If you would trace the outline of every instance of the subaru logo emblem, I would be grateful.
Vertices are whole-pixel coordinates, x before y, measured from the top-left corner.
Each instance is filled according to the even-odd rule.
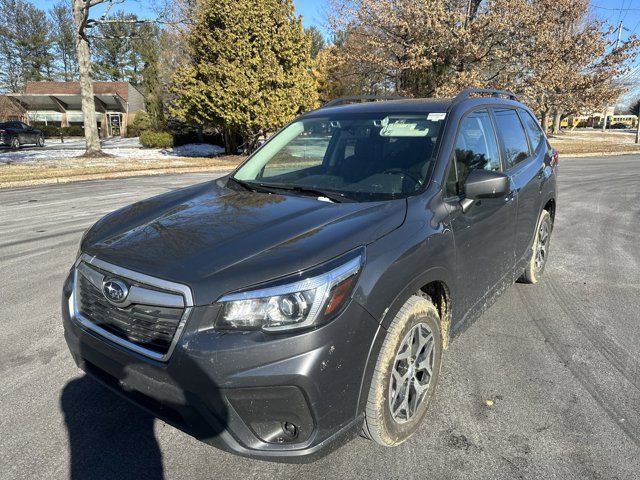
[[[127,285],[123,282],[119,280],[115,279],[107,279],[103,284],[103,294],[107,300],[113,303],[118,304],[122,304],[126,299],[129,293],[129,289]]]

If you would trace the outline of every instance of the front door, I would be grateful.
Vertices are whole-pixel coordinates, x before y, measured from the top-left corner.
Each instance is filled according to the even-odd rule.
[[[540,208],[542,180],[544,176],[544,171],[546,150],[542,146],[543,135],[535,120],[526,112],[522,109],[518,114],[515,109],[505,108],[493,109],[498,130],[502,133],[502,138],[506,173],[510,176],[513,187],[517,194],[518,207],[515,245],[516,263],[524,259],[529,260]],[[531,148],[527,144],[527,135],[525,135],[525,125],[529,133]],[[527,121],[534,123],[528,126]]]
[[[450,221],[454,237],[457,259],[456,264],[456,280],[459,297],[457,318],[466,317],[469,313],[484,310],[483,305],[488,305],[493,295],[502,285],[511,284],[515,260],[514,243],[516,223],[516,206],[515,197],[511,194],[502,198],[484,198],[476,200],[467,212],[463,213],[458,203],[464,198],[464,184],[471,170],[480,169],[502,171],[498,141],[488,109],[479,109],[467,114],[460,124],[446,187],[448,202],[451,207]]]

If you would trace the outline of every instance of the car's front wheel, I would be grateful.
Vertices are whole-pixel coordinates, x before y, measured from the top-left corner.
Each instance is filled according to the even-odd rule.
[[[518,280],[523,283],[534,284],[538,282],[544,271],[548,259],[550,243],[550,237],[553,225],[550,214],[547,210],[543,210],[538,220],[535,237],[532,248],[532,253],[531,258],[521,277]]]
[[[384,446],[395,446],[407,440],[419,427],[435,390],[440,370],[442,350],[439,313],[433,303],[425,298],[416,295],[409,298],[397,314],[389,327],[386,337],[378,357],[369,392],[363,432],[367,437]]]
[[[43,136],[39,136],[37,140],[36,145],[39,147],[43,147],[45,142]]]

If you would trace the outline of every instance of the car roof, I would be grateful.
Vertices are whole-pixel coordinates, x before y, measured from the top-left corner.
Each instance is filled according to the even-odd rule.
[[[310,116],[315,116],[338,115],[344,113],[354,114],[363,113],[421,113],[426,111],[431,112],[446,112],[451,105],[453,99],[449,98],[420,98],[418,99],[405,99],[378,101],[370,101],[366,102],[345,104],[327,107],[322,107],[306,114],[305,117]]]
[[[482,104],[490,104],[510,106],[525,107],[520,102],[496,97],[485,96],[483,97],[469,97],[459,100],[452,98],[414,98],[391,100],[371,101],[356,103],[350,103],[333,106],[321,107],[303,115],[304,118],[331,116],[345,114],[357,114],[376,113],[387,114],[400,113],[405,114],[431,112],[448,112],[453,106],[464,108],[471,107]]]

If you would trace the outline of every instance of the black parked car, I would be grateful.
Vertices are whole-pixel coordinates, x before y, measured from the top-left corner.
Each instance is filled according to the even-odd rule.
[[[145,200],[107,215],[84,234],[76,261],[63,287],[63,312],[66,340],[77,364],[93,377],[175,426],[215,446],[248,457],[288,461],[312,459],[359,433],[385,446],[399,445],[417,430],[436,388],[444,350],[452,339],[482,313],[505,288],[517,280],[535,284],[545,270],[556,205],[557,154],[550,147],[532,112],[507,91],[465,90],[453,99],[394,100],[327,106],[301,116],[270,139],[230,175]]]
[[[41,130],[37,129],[18,121],[12,121],[0,123],[0,145],[4,145],[9,146],[13,149],[18,149],[21,145],[28,144],[34,144],[40,147],[44,146],[44,136]]]

